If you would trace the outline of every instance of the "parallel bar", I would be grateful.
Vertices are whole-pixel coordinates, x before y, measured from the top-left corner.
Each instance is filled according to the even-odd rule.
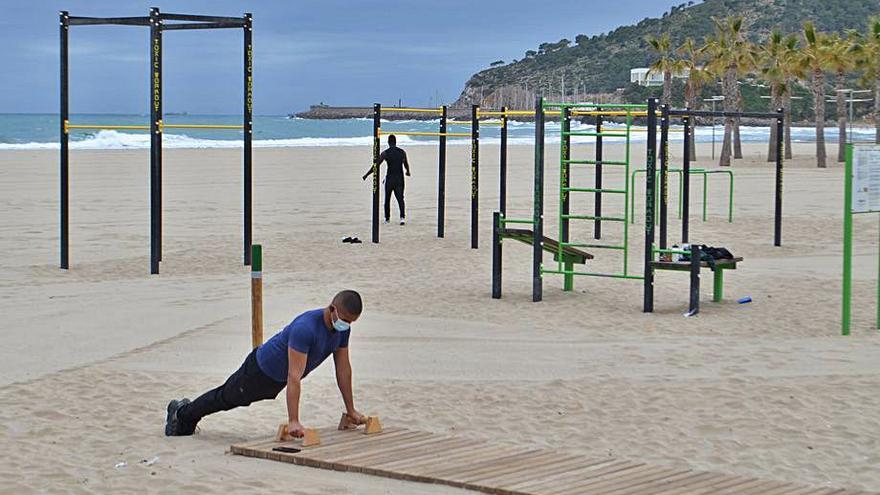
[[[562,108],[566,107],[571,108],[597,108],[597,107],[618,109],[616,108],[636,108],[644,110],[648,107],[644,104],[628,104],[606,103],[596,104],[598,103],[569,103],[547,102],[543,104],[545,108],[551,107],[556,108]]]
[[[575,110],[571,112],[571,116],[604,116],[608,117],[619,116],[647,116],[647,111],[626,112],[628,111],[605,111],[601,110],[589,111],[581,111]]]
[[[100,124],[75,124],[65,123],[67,119],[63,119],[62,126],[68,130],[82,129],[105,130],[144,130],[148,131],[152,129],[150,125],[118,125],[106,124],[108,125]]]
[[[611,189],[589,188],[576,188],[568,187],[562,189],[573,192],[591,192],[598,193],[621,194],[626,194],[627,191],[624,189]]]
[[[392,112],[415,113],[427,113],[442,114],[443,110],[442,107],[434,108],[421,108],[399,107],[384,107],[383,110],[386,113]]]
[[[241,127],[243,131],[243,170],[244,174],[243,189],[243,256],[244,266],[251,265],[252,261],[253,199],[252,158],[253,122],[253,49],[252,34],[253,30],[251,13],[244,13],[243,44],[243,122]],[[227,128],[226,126],[214,126],[199,125],[191,128]],[[175,128],[177,125],[166,125],[165,127]],[[228,128],[233,128],[239,126],[229,126]]]
[[[472,105],[471,113],[473,124],[471,131],[471,233],[471,249],[478,249],[479,217],[479,122],[478,117],[479,105]]]
[[[647,120],[648,129],[646,159],[646,192],[645,235],[643,289],[643,312],[653,312],[654,272],[651,263],[653,261],[654,227],[655,202],[656,146],[656,99],[650,97],[648,101]]]
[[[447,144],[446,139],[448,110],[446,105],[441,107],[441,113],[439,127],[440,134],[438,146],[438,205],[437,238],[443,238],[445,234],[445,214],[446,180],[446,164]]]
[[[543,216],[544,160],[544,102],[543,97],[537,97],[535,104],[535,147],[534,151],[535,167],[534,172],[533,217],[534,226],[533,233],[533,298],[533,302],[541,301],[543,294],[542,276],[543,238]]]
[[[628,164],[624,161],[592,160],[579,160],[567,160],[567,163],[574,164],[599,165],[621,166],[625,166]]]
[[[121,25],[144,26],[150,26],[150,17],[111,17],[107,18],[87,17],[68,17],[68,25]]]
[[[178,30],[191,30],[214,29],[244,28],[244,23],[240,20],[237,22],[199,23],[166,24],[164,24],[162,28],[163,31]]]
[[[567,242],[565,243],[560,243],[561,245],[571,247],[576,247],[589,248],[600,249],[619,250],[623,250],[627,247],[623,245],[608,245],[604,244],[584,243],[579,243]]]
[[[569,136],[594,137],[627,137],[627,133],[611,132],[599,132],[577,131],[572,131],[564,133]]]
[[[503,218],[503,216],[501,220],[502,224],[512,223],[515,224],[528,224],[533,225],[535,221],[531,220],[517,219],[513,219]]]
[[[162,111],[162,29],[159,8],[150,8],[151,43],[150,48],[150,70],[151,120],[150,124],[151,138],[150,158],[151,168],[151,247],[150,274],[158,274],[161,257],[161,247],[162,173],[162,135],[161,131]]]
[[[380,130],[379,133],[381,135],[389,135],[393,134],[395,135],[418,136],[446,137],[471,137],[471,133],[455,133],[423,132],[419,132],[411,131],[413,132],[399,131],[384,131]]]
[[[246,128],[246,125],[234,125],[212,124],[171,124],[163,123],[162,127],[166,129],[220,129],[241,130]]]
[[[223,23],[238,23],[243,26],[246,23],[242,19],[237,17],[217,16],[195,15],[187,14],[163,13],[159,15],[161,20],[187,21],[198,22]]]
[[[69,81],[68,62],[69,16],[67,11],[61,11],[59,15],[60,53],[60,90],[59,109],[60,123],[60,158],[59,163],[60,185],[60,269],[69,269],[69,137],[66,127],[69,116]]]
[[[775,119],[779,117],[781,113],[765,112],[740,112],[718,111],[714,111],[682,109],[670,109],[669,115],[674,116],[708,117],[742,118]]]
[[[586,220],[593,220],[608,221],[621,222],[625,221],[625,218],[619,217],[613,217],[590,215],[565,215],[565,217],[569,219]]]

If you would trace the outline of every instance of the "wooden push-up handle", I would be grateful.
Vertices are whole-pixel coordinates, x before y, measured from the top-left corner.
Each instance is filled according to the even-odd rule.
[[[310,428],[305,428],[304,435],[302,438],[302,447],[308,447],[318,445],[321,443],[319,434],[317,430]],[[289,434],[287,422],[279,425],[275,440],[279,442],[293,441],[296,438]]]

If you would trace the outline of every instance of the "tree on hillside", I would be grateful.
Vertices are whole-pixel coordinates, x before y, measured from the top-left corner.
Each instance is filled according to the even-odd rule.
[[[697,109],[703,85],[709,82],[714,83],[715,79],[711,74],[707,72],[703,66],[704,62],[703,56],[700,48],[694,40],[690,37],[676,50],[681,57],[682,67],[688,70],[688,76],[685,88],[685,104],[687,108],[693,109]],[[695,121],[691,123],[690,130],[690,156],[692,160],[696,159]]]
[[[869,22],[867,31],[864,35],[860,36],[853,48],[853,51],[857,56],[858,67],[864,72],[863,77],[863,82],[874,90],[874,106],[875,142],[880,145],[880,17],[873,17]]]
[[[665,33],[659,37],[648,36],[646,40],[658,57],[657,61],[651,64],[648,74],[655,73],[662,73],[663,77],[663,94],[661,99],[661,103],[666,104],[671,104],[671,92],[672,78],[674,74],[680,73],[683,67],[683,62],[677,59],[675,51],[673,47],[668,33]]]
[[[845,162],[846,129],[847,125],[847,105],[845,87],[847,74],[856,67],[855,60],[853,56],[853,41],[855,37],[854,32],[845,38],[836,33],[828,38],[828,55],[827,62],[828,67],[835,75],[835,85],[836,107],[838,126],[838,153],[837,162]]]
[[[774,111],[780,108],[786,108],[786,98],[789,103],[785,118],[785,126],[790,129],[791,119],[790,107],[791,85],[793,81],[793,73],[796,61],[794,55],[797,51],[798,41],[794,35],[783,36],[779,30],[774,30],[770,35],[766,43],[760,47],[758,54],[760,78],[771,88],[770,110]],[[768,161],[775,161],[776,149],[776,127],[771,125],[771,134],[768,153]],[[790,145],[786,144],[785,147],[788,154]],[[790,131],[787,133],[790,140]]]
[[[502,60],[498,60],[493,62],[490,64],[490,67],[495,67],[499,66],[504,65],[505,62]]]
[[[825,71],[829,64],[829,39],[826,34],[817,31],[812,21],[805,21],[802,33],[804,44],[800,52],[800,66],[811,75],[811,88],[814,98],[816,133],[816,149],[817,167],[826,168],[826,153],[824,129],[825,119]]]
[[[718,77],[722,78],[722,90],[724,97],[724,111],[731,112],[736,112],[740,104],[740,93],[738,85],[738,78],[743,67],[750,67],[752,55],[743,35],[743,17],[731,17],[723,19],[712,18],[715,25],[715,32],[714,36],[707,38],[706,43],[702,50],[707,56],[707,69]],[[725,121],[724,137],[719,162],[719,166],[730,166],[731,156],[731,138],[737,123],[735,119],[728,117]]]

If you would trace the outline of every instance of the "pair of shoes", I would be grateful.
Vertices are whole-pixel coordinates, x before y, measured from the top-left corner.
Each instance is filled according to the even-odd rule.
[[[348,236],[342,239],[343,244],[344,243],[351,243],[353,244],[362,243],[362,242],[359,238],[355,237]]]
[[[189,436],[194,433],[196,425],[194,424],[184,424],[178,417],[178,411],[183,407],[191,403],[191,401],[185,398],[179,401],[175,400],[170,401],[167,408],[165,431],[165,436]]]

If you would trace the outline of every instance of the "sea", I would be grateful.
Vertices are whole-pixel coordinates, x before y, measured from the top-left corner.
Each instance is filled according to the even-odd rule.
[[[267,115],[254,117],[254,147],[371,146],[372,119],[316,120]],[[57,114],[0,114],[0,150],[34,150],[59,148],[59,126]],[[71,130],[69,146],[73,149],[148,149],[150,144],[149,132],[134,130]],[[162,143],[165,148],[237,148],[242,146],[242,134],[241,130],[165,129]],[[70,117],[71,124],[130,125],[148,125],[148,117],[140,115],[98,114],[75,114]],[[165,124],[241,124],[241,115],[166,115]],[[404,120],[382,122],[382,131],[399,132],[437,132],[439,121]],[[508,126],[508,144],[513,145],[532,145],[534,141],[534,125],[530,122],[509,121]],[[699,126],[695,136],[698,142],[720,142],[723,136],[723,126],[721,121],[715,126]],[[741,137],[744,142],[767,142],[770,135],[769,127],[742,126]],[[815,142],[815,130],[811,127],[792,127],[793,142]],[[499,126],[484,125],[480,129],[481,144],[499,143]],[[414,136],[398,136],[398,144],[407,146],[430,145],[436,142],[434,137]],[[872,127],[853,127],[850,138],[857,142],[874,140],[874,131]],[[545,132],[547,143],[559,143],[559,122],[547,122]],[[471,144],[469,137],[450,137],[447,142],[450,146]],[[638,142],[646,139],[644,128],[636,126],[630,140]],[[827,127],[826,140],[830,143],[837,142],[837,127]],[[673,126],[670,141],[683,141],[683,132]],[[593,126],[580,123],[572,123],[572,130],[583,131],[594,130]],[[470,133],[469,127],[450,125],[447,132]],[[591,143],[594,137],[572,137],[574,143]],[[624,129],[621,125],[605,125],[605,130]],[[621,141],[625,138],[605,138],[606,142]]]

